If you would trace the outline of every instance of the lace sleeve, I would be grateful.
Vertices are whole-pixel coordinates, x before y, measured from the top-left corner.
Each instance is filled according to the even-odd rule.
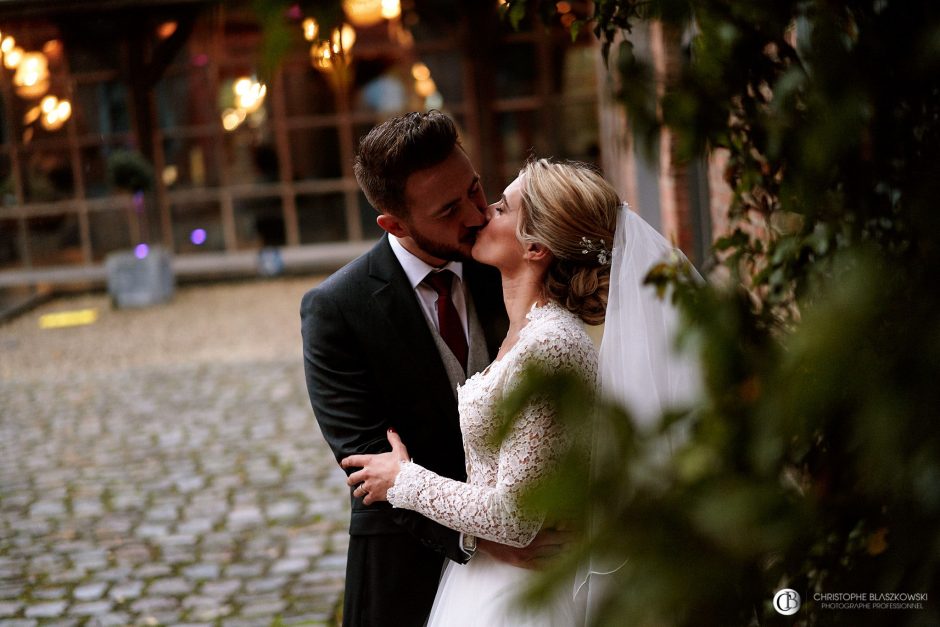
[[[403,463],[395,484],[388,492],[388,500],[394,506],[414,510],[450,528],[503,544],[519,547],[528,545],[540,529],[545,513],[528,511],[521,504],[522,494],[551,472],[568,442],[568,436],[554,418],[553,411],[545,399],[535,398],[527,406],[499,448],[496,486],[470,484],[439,476],[415,463]],[[570,342],[553,334],[536,341],[525,354],[527,358],[509,366],[506,380],[510,389],[526,365],[534,360],[550,368],[574,368],[593,373],[596,368],[596,359],[591,363],[582,344]]]

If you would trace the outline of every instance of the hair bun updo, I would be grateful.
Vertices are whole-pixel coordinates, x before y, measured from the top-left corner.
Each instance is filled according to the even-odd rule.
[[[525,243],[538,243],[547,247],[554,256],[545,280],[545,294],[591,325],[604,323],[610,279],[610,252],[613,242],[620,200],[616,190],[590,165],[578,162],[553,162],[544,158],[528,162],[520,172],[523,182],[519,237]],[[594,245],[585,248],[585,239]]]

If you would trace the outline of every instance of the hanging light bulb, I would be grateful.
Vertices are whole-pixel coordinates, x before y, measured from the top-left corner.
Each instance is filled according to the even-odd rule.
[[[381,0],[381,13],[383,18],[390,20],[397,18],[401,15],[401,5],[400,0]]]
[[[44,113],[41,119],[41,123],[44,128],[49,131],[55,131],[62,127],[69,118],[71,114],[71,104],[66,100],[60,100],[58,104],[49,111]]]
[[[31,124],[37,120],[43,112],[39,106],[33,106],[24,116],[23,121],[23,125],[27,126]]]
[[[245,77],[241,77],[233,83],[233,90],[236,96],[242,96],[248,93],[251,87],[252,82],[250,78]]]
[[[0,42],[0,52],[6,54],[13,50],[16,45],[15,39],[11,36],[5,36]]]
[[[318,23],[312,18],[306,18],[302,24],[305,39],[308,41],[312,41],[316,39],[319,29]]]
[[[177,22],[173,21],[167,21],[162,23],[158,26],[156,31],[157,35],[160,39],[167,39],[173,35],[176,31],[178,26]]]
[[[416,93],[421,97],[426,98],[438,90],[435,83],[430,77],[425,79],[416,81],[415,88]]]
[[[338,27],[333,30],[331,38],[333,53],[349,52],[356,42],[356,33],[354,28],[348,24],[344,24],[340,27]]]
[[[243,77],[236,80],[233,84],[233,91],[235,95],[235,107],[247,113],[252,113],[260,108],[263,103],[266,93],[266,85],[247,77]]]
[[[56,110],[60,118],[64,121],[69,119],[72,111],[72,107],[69,101],[64,99],[59,101],[56,107]]]
[[[50,60],[54,62],[60,60],[62,56],[63,48],[64,47],[62,41],[57,39],[53,39],[46,42],[43,46],[42,51]]]
[[[222,114],[222,120],[223,126],[226,131],[231,131],[237,128],[246,118],[246,112],[242,109],[228,108]]]
[[[318,69],[328,71],[332,69],[332,53],[330,43],[326,41],[322,41],[317,44],[313,45],[310,50],[311,60],[312,64]]]
[[[48,95],[43,98],[40,103],[41,112],[46,114],[50,112],[55,109],[58,103],[58,98],[52,95]]]
[[[40,51],[24,53],[14,75],[13,81],[17,94],[24,98],[36,98],[42,95],[49,89],[49,75],[47,58]]]
[[[362,27],[368,27],[376,24],[383,20],[384,4],[383,0],[343,0],[343,10],[351,22],[357,26]]]
[[[17,68],[21,62],[24,54],[24,50],[21,47],[17,46],[4,55],[3,63],[6,68],[13,70]]]
[[[411,71],[413,78],[417,81],[425,80],[430,78],[431,74],[429,69],[425,63],[419,62],[413,65]]]

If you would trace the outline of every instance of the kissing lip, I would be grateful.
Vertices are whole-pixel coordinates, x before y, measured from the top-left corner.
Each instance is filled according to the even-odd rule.
[[[465,244],[473,245],[476,241],[481,227],[474,229],[470,230],[465,236],[461,238],[461,242]]]

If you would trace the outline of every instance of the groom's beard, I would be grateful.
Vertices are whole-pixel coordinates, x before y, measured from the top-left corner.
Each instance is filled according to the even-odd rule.
[[[470,252],[476,239],[477,230],[472,230],[460,240],[461,247],[434,241],[425,237],[413,229],[410,236],[418,246],[426,253],[439,259],[464,262],[472,260]],[[467,250],[462,250],[463,246]]]

